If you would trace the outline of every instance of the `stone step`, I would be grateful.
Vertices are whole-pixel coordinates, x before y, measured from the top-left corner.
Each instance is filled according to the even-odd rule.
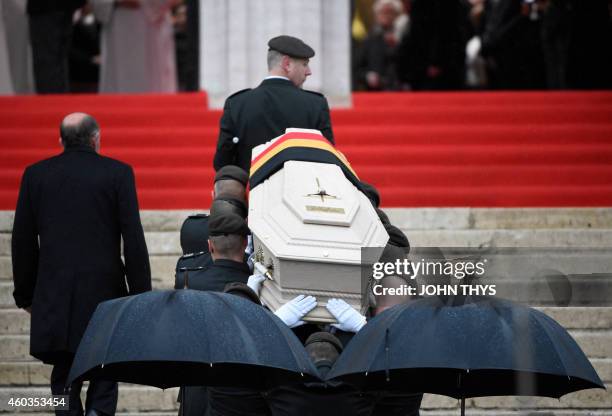
[[[580,247],[607,248],[612,247],[612,229],[514,229],[510,230],[500,229],[475,230],[471,229],[463,230],[417,230],[402,228],[409,240],[412,247],[540,247],[544,248],[557,247],[563,248],[568,247]]]
[[[540,307],[536,308],[550,316],[567,329],[586,330],[593,330],[597,329],[601,330],[612,329],[612,307]],[[3,309],[0,313],[0,335],[25,335],[29,334],[30,324],[30,315],[26,312],[20,309],[13,308],[11,309]]]
[[[167,282],[171,282],[173,285],[175,267],[180,254],[172,254],[170,255],[150,255],[149,261],[150,259],[152,278],[154,281]],[[0,283],[12,282],[12,265],[10,256],[0,256]]]
[[[173,286],[174,282],[175,267],[180,254],[172,254],[170,255],[150,255],[150,261],[153,285],[155,287],[161,287],[165,288]],[[12,286],[12,268],[10,256],[0,256],[0,286],[4,283],[11,284]],[[159,281],[158,285],[154,284]]]
[[[612,228],[612,208],[383,208],[393,223],[400,228],[413,229],[539,229],[581,228],[591,229],[602,228]],[[197,212],[193,210],[142,210],[140,214],[143,228],[148,231],[178,231],[184,220],[190,215]],[[0,211],[0,232],[11,232],[14,215],[12,211]]]
[[[155,282],[163,282],[163,286],[174,285],[174,278],[176,265],[181,253],[177,255],[154,255],[150,256],[152,279]],[[154,284],[154,288],[158,286]]]
[[[571,229],[531,230],[527,229],[505,230],[501,229],[481,230],[417,230],[403,229],[413,247],[540,247],[544,248],[557,247],[579,247],[608,248],[612,247],[612,229]],[[179,232],[147,232],[146,236],[149,254],[181,255]]]
[[[25,311],[21,309],[4,309],[0,311],[0,335],[18,335],[29,334],[30,328],[30,315]]]
[[[4,256],[0,256],[0,281],[7,279],[12,279],[12,261],[10,256],[6,255]]]
[[[13,281],[0,281],[0,310],[7,308],[16,308],[15,302],[12,294],[14,289]]]
[[[0,233],[9,233],[12,231],[14,216],[14,211],[12,210],[0,210]]]
[[[384,208],[392,223],[398,227],[410,230],[422,230],[445,229],[453,230],[462,229],[575,229],[585,229],[612,228],[612,208]]]
[[[569,409],[597,409],[608,410],[612,408],[612,392],[608,390],[590,389],[568,394],[559,400],[544,398],[522,397],[491,397],[471,399],[466,399],[466,407],[472,409],[489,410],[506,409],[551,409],[555,415],[558,410],[569,412]],[[176,401],[178,389],[174,388],[165,390],[144,386],[121,384],[119,390],[118,412],[172,412],[178,409]],[[35,397],[46,397],[48,393],[48,387],[0,387],[0,411],[12,411],[6,404],[10,398]],[[445,396],[425,394],[421,407],[423,410],[458,409],[460,405],[458,400]],[[19,410],[34,413],[38,415],[50,409],[26,407]]]
[[[612,229],[491,229],[479,230],[471,229],[449,230],[426,230],[402,228],[413,247],[565,247],[580,247],[607,248],[612,247]],[[147,231],[145,237],[150,255],[181,255],[179,231]],[[0,256],[10,256],[11,250],[10,243],[11,235],[3,232],[0,236]]]
[[[592,307],[612,307],[612,274],[607,275],[572,275],[562,281],[551,281],[541,280],[537,281],[484,279],[477,284],[496,286],[496,296],[531,306],[547,305],[551,306]]]
[[[567,394],[559,400],[549,398],[535,397],[498,396],[492,397],[472,398],[466,399],[466,408],[475,409],[525,409],[552,409],[551,414],[557,414],[557,409],[587,409],[591,410],[598,409],[612,409],[612,393],[607,385],[607,390],[599,389],[589,389]],[[459,400],[444,396],[436,395],[426,394],[423,399],[421,406],[424,410],[460,408],[460,404]],[[468,414],[472,415],[471,410]]]
[[[50,376],[52,367],[50,365],[46,365],[39,361],[33,359],[29,361],[4,361],[0,362],[0,386],[48,386],[50,382]]]
[[[612,408],[612,392],[609,385],[606,390],[600,389],[589,389],[567,394],[559,400],[555,399],[539,397],[487,397],[471,399],[469,401],[472,407],[484,409],[506,408],[519,409],[534,409],[538,408],[555,409],[571,408],[580,409],[608,409]]]
[[[478,282],[482,284],[496,284],[497,296],[533,306],[550,306],[569,305],[573,307],[600,307],[612,305],[612,279],[603,278],[599,276],[585,276],[581,277],[571,276],[568,280],[571,290],[571,296],[566,296],[567,288],[563,286],[560,293],[555,287],[556,283],[550,283],[546,281],[522,281],[506,280],[499,282],[493,280]],[[14,289],[13,282],[9,280],[0,281],[0,310],[16,308],[12,294]],[[174,285],[174,272],[167,271],[164,275],[153,279],[153,289],[172,289]],[[169,259],[167,267],[172,263]],[[418,281],[422,284],[427,283]]]
[[[180,237],[178,231],[146,231],[145,236],[149,255],[154,255],[158,254],[165,255],[175,255],[179,256],[183,253],[180,247]],[[11,253],[11,234],[3,233],[0,236],[0,256],[10,257]]]
[[[179,231],[183,223],[188,216],[198,213],[208,213],[208,211],[180,210],[142,210],[140,213],[143,227],[145,231]]]
[[[141,222],[145,231],[179,231],[183,222],[188,216],[196,213],[200,213],[200,211],[188,210],[140,210]],[[14,217],[14,211],[9,211],[5,210],[0,212],[0,233],[8,233],[12,232],[13,221]],[[201,211],[205,213],[208,211]]]
[[[612,357],[612,330],[601,330],[597,331],[591,330],[571,330],[570,333],[585,353],[590,358],[605,358]],[[29,350],[29,335],[21,334],[19,335],[6,335],[0,336],[0,360],[9,361],[26,361],[30,359]]]

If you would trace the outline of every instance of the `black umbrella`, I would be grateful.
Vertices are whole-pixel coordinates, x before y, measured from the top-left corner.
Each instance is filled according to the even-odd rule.
[[[299,340],[283,322],[261,306],[234,295],[184,289],[175,291],[155,291],[104,302],[97,307],[78,348],[69,377],[70,382],[98,377],[111,380],[156,386],[162,388],[185,385],[205,385],[265,388],[283,383],[302,382],[317,379],[318,375]]]
[[[439,394],[462,399],[462,415],[464,411],[464,398],[471,397],[509,395],[531,395],[557,398],[574,391],[591,388],[604,388],[600,379],[581,349],[563,327],[542,312],[507,301],[490,297],[446,298],[430,297],[393,307],[375,317],[353,338],[335,364],[327,378],[345,381],[369,389],[386,389]]]

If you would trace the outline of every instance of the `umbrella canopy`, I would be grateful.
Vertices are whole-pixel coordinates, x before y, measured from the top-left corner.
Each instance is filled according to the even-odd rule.
[[[507,395],[532,395],[558,398],[567,393],[587,388],[603,388],[602,382],[581,349],[563,327],[542,312],[507,301],[492,297],[445,298],[431,297],[396,306],[375,317],[353,338],[326,378],[340,380],[371,389],[399,389],[404,391],[434,393],[458,398]]]
[[[198,385],[267,388],[283,383],[310,381],[317,378],[318,374],[299,340],[283,322],[261,306],[234,295],[185,289],[174,291],[154,291],[101,303],[96,310],[78,348],[69,377],[69,382],[98,378],[156,386],[162,388],[184,385]]]

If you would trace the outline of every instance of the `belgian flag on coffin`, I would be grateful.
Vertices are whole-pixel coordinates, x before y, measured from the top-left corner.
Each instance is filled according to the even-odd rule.
[[[291,160],[334,164],[340,167],[348,180],[361,190],[361,184],[357,175],[343,154],[339,151],[321,134],[302,132],[288,132],[278,138],[252,160],[250,171],[250,189],[254,188],[283,167],[284,163]]]

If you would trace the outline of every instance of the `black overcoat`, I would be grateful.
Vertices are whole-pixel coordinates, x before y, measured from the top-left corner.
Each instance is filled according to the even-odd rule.
[[[265,79],[259,86],[251,90],[243,90],[227,98],[220,124],[220,130],[214,162],[215,171],[228,164],[238,165],[248,172],[250,168],[251,152],[253,148],[285,133],[285,129],[291,127],[295,128],[318,129],[332,144],[334,141],[327,99],[319,93],[304,90],[295,86],[291,81],[279,78]],[[238,137],[238,142],[234,143],[234,137]]]
[[[98,154],[90,147],[69,148],[59,155],[27,167],[23,175],[16,209],[12,238],[13,277],[15,286],[14,297],[18,308],[32,307],[30,349],[31,355],[51,364],[67,353],[75,352],[90,318],[99,302],[110,299],[151,290],[151,275],[147,249],[139,214],[133,171],[129,165]],[[121,257],[121,237],[124,241],[125,265]]]

